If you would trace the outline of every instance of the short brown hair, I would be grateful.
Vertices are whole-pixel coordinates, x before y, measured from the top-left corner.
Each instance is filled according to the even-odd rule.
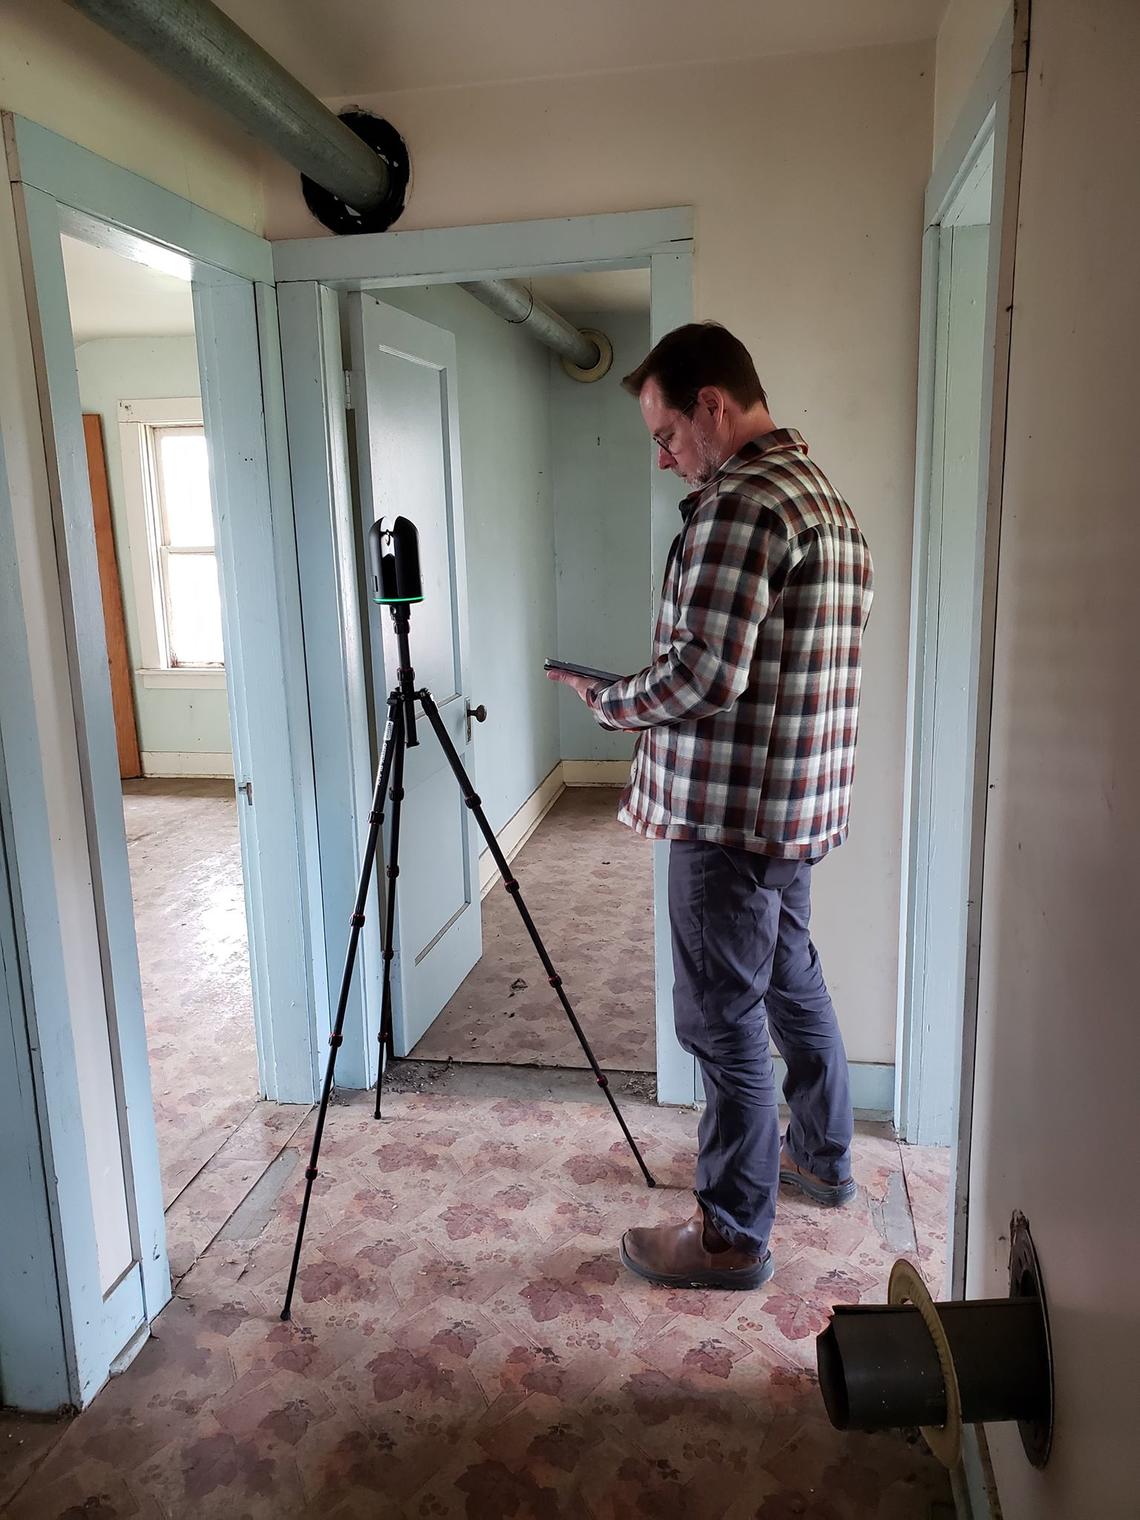
[[[623,389],[638,398],[648,380],[656,381],[666,405],[682,411],[704,386],[715,386],[728,393],[740,406],[747,408],[758,402],[767,407],[767,398],[750,354],[738,338],[717,322],[686,324],[666,334],[637,367],[621,381]]]

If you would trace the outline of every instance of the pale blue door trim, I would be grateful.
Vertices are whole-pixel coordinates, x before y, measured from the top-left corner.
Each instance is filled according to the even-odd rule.
[[[284,367],[284,391],[296,513],[296,533],[305,654],[308,670],[323,913],[322,927],[327,983],[318,1031],[327,1040],[341,978],[374,783],[364,671],[368,633],[361,616],[354,513],[350,485],[340,313],[336,293],[309,281],[278,288],[278,307]],[[349,1089],[366,1087],[374,1067],[381,969],[379,927],[374,894],[362,934],[337,1065],[338,1082]]]
[[[654,843],[654,892],[655,990],[658,1102],[665,1104],[692,1104],[702,1097],[696,1060],[681,1048],[674,1029],[672,994],[674,976],[668,907],[668,843]],[[650,259],[650,344],[655,344],[668,331],[692,319],[692,257],[689,249],[654,254]],[[651,585],[646,588],[651,629],[654,625],[668,550],[680,527],[676,476],[657,468],[656,451],[648,440],[651,477]]]
[[[307,688],[273,290],[271,258],[265,242],[27,122],[4,118],[11,173],[23,220],[23,250],[56,531],[56,552],[67,635],[67,670],[56,673],[70,682],[123,1146],[134,1265],[103,1297],[91,1202],[49,820],[42,788],[43,760],[31,690],[20,685],[27,630],[7,641],[0,683],[0,734],[7,770],[11,836],[8,842],[29,1032],[59,1283],[64,1356],[46,1332],[25,1378],[46,1388],[66,1382],[69,1401],[82,1404],[101,1386],[118,1354],[169,1297],[162,1204],[97,570],[74,356],[59,238],[62,229],[142,262],[175,269],[194,279],[204,403],[210,426],[231,704],[231,722],[255,803],[242,823],[263,1090],[283,1101],[311,1101],[317,1089],[313,1020],[326,1001],[323,947],[308,927],[321,921]],[[19,600],[4,603],[4,616],[18,620]]]
[[[25,278],[34,296],[28,304],[41,367],[41,415],[53,487],[57,563],[60,575],[93,894],[103,970],[103,992],[118,1106],[133,1268],[114,1285],[84,1328],[114,1355],[147,1318],[153,1318],[170,1296],[163,1207],[117,753],[85,445],[56,201],[46,193],[24,185],[21,196],[26,259]]]
[[[896,1120],[905,1139],[925,1138],[921,1118],[925,1085],[946,1079],[927,1058],[918,993],[926,951],[920,924],[921,873],[931,850],[949,848],[964,852],[965,937],[960,950],[964,969],[961,1017],[956,1036],[956,1112],[939,1139],[955,1143],[951,1232],[951,1287],[955,1297],[964,1293],[984,854],[1000,514],[1005,445],[1005,406],[1028,44],[1028,7],[1019,3],[1006,14],[959,118],[935,164],[926,197],[923,255],[908,736],[907,812],[905,819],[896,1095]],[[973,755],[966,781],[960,839],[928,841],[930,800],[923,790],[923,743],[929,743],[929,692],[924,676],[930,640],[931,603],[927,582],[938,309],[939,240],[967,183],[991,145],[993,157],[981,416],[979,538],[971,639],[974,677],[970,697]]]
[[[19,182],[45,192],[59,203],[67,231],[91,232],[102,247],[150,263],[138,242],[161,245],[169,254],[163,267],[188,277],[199,262],[248,279],[273,284],[272,246],[256,235],[22,117],[5,115],[3,119],[13,177]]]
[[[656,253],[691,253],[694,217],[691,208],[667,209],[331,238],[284,240],[272,244],[276,281],[313,280],[329,286],[363,290],[530,274],[644,267]]]
[[[311,574],[313,601],[303,586],[307,653],[313,674],[314,701],[319,690],[334,708],[329,730],[315,737],[318,777],[327,776],[331,796],[355,800],[356,816],[341,818],[336,841],[326,849],[328,835],[322,822],[322,866],[327,900],[334,882],[354,882],[367,807],[360,804],[359,720],[341,689],[326,690],[316,671],[344,670],[343,630],[335,628],[327,611],[334,578],[345,573],[344,551],[336,543],[333,525],[347,509],[347,464],[335,414],[343,410],[340,343],[329,295],[318,296],[317,286],[360,290],[522,274],[648,267],[651,273],[651,325],[654,339],[692,318],[692,210],[672,209],[335,239],[319,238],[274,244],[296,495],[312,512],[298,513],[302,574]],[[677,1043],[671,1012],[672,960],[669,940],[664,846],[654,846],[656,1021],[658,1094],[661,1103],[689,1104],[697,1097],[696,1065]],[[675,530],[676,493],[654,472],[651,517],[653,577],[644,589],[647,625],[652,628],[667,549]],[[360,1085],[349,1036],[337,1064],[346,1084]],[[344,942],[347,914],[326,931],[329,945]],[[362,635],[357,622],[347,633],[355,648]]]
[[[0,680],[0,1142],[0,1211],[5,1222],[0,1248],[0,1404],[48,1412],[70,1404],[87,1363],[86,1346],[76,1347],[61,1308],[69,1267],[82,1281],[96,1271],[93,1225],[78,1175],[50,1185],[55,1141],[73,1153],[79,1103],[58,1102],[45,1110],[40,1067],[61,1048],[65,1058],[71,1053],[62,949],[51,874],[49,822],[39,766],[38,736],[6,467],[0,442]],[[39,1016],[31,1003],[34,987],[45,1000]],[[56,1194],[71,1183],[74,1195],[65,1203]],[[80,1240],[76,1241],[75,1216],[81,1217]],[[61,1212],[73,1228],[59,1229]],[[28,864],[19,875],[19,858]]]
[[[314,833],[305,816],[312,811],[312,769],[307,714],[299,703],[306,684],[297,636],[299,619],[295,540],[291,513],[276,523],[262,400],[262,363],[255,287],[245,278],[221,275],[194,282],[195,322],[206,434],[209,440],[233,750],[261,1081],[264,1095],[280,1102],[312,1102],[318,1078],[311,1014],[316,987],[307,911],[309,888],[305,836]],[[262,295],[266,318],[273,317],[271,291]],[[323,946],[319,946],[321,980],[323,997]]]

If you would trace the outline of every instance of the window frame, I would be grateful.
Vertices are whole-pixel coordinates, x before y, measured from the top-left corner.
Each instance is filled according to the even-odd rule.
[[[144,687],[218,689],[226,687],[225,665],[172,665],[167,632],[167,579],[163,572],[163,557],[167,551],[159,532],[159,504],[154,498],[158,478],[153,435],[156,430],[204,426],[201,397],[120,400],[118,410],[120,444],[133,595],[137,616],[140,662],[134,673]]]

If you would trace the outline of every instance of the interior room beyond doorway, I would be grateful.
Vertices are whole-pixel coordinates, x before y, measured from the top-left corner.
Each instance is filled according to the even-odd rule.
[[[492,827],[520,879],[523,895],[601,1065],[611,1071],[656,1072],[652,850],[615,820],[634,749],[634,736],[601,730],[575,699],[546,679],[542,662],[550,655],[626,674],[649,661],[652,614],[650,451],[638,410],[619,382],[649,350],[649,270],[625,270],[519,278],[518,284],[581,330],[603,333],[613,349],[613,364],[599,379],[574,378],[557,354],[456,285],[389,288],[356,298],[353,404],[359,461],[372,480],[361,509],[403,513],[420,525],[422,556],[431,555],[422,471],[405,482],[390,469],[385,428],[409,428],[405,387],[386,356],[370,372],[360,347],[391,354],[376,308],[404,314],[454,339],[462,489],[450,509],[460,517],[461,560],[431,583],[465,580],[468,635],[457,612],[455,642],[467,703],[486,708],[486,722],[468,723],[467,761]],[[401,1046],[398,1013],[396,1053],[424,1060],[580,1069],[588,1064],[509,897],[499,890],[492,859],[478,838],[480,900],[466,906],[481,915],[481,956],[460,964],[442,1000],[408,1020],[415,1037]],[[428,957],[457,915],[447,900],[413,943],[399,942],[399,955]],[[419,679],[441,592],[413,611],[410,640]],[[410,898],[405,865],[431,841],[403,824],[397,909]],[[462,801],[449,779],[437,799],[437,811]],[[435,673],[438,682],[451,680],[451,648]],[[366,408],[371,451],[361,445],[362,408]],[[409,1002],[419,990],[411,981],[401,991]],[[426,387],[424,415],[436,404]],[[423,892],[410,887],[419,912]]]
[[[190,284],[65,235],[63,247],[92,498],[152,1091],[172,1268],[177,1278],[214,1233],[196,1208],[177,1207],[206,1165],[233,1140],[258,1104],[259,1082],[215,539]]]

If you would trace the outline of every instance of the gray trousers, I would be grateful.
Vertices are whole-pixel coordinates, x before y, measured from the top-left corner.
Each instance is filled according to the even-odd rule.
[[[811,865],[708,843],[672,841],[669,850],[669,900],[675,977],[674,1012],[679,1043],[700,1063],[707,1102],[700,1121],[696,1193],[714,1227],[734,1246],[763,1254],[775,1215],[781,1139],[769,1030],[788,1067],[783,1092],[792,1112],[785,1143],[792,1158],[826,1183],[848,1179],[853,1125],[846,1054],[816,950],[809,935]]]

